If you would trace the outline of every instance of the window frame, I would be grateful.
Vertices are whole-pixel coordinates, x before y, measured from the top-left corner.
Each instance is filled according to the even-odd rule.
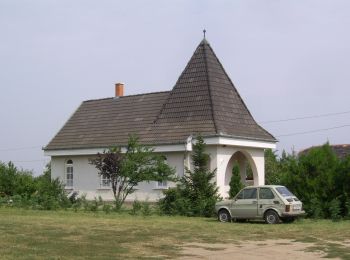
[[[167,180],[162,180],[164,181],[156,181],[156,184],[154,190],[158,190],[167,189],[169,188],[169,184]],[[164,159],[164,161],[167,165],[168,164],[168,160],[167,156],[163,155]]]
[[[110,178],[107,177],[107,178],[102,175],[101,174],[99,179],[100,181],[100,189],[110,189],[111,187],[111,182]],[[108,184],[105,184],[106,183]]]
[[[157,188],[162,189],[167,189],[168,187],[168,182],[165,180],[161,181],[157,181]]]
[[[257,188],[247,188],[242,190],[240,190],[242,191],[238,193],[235,199],[238,200],[242,200],[253,199],[257,199],[258,195],[257,197]],[[245,192],[248,190],[255,190],[255,198],[245,198]],[[242,193],[242,198],[240,198],[240,196]]]
[[[259,188],[259,200],[263,200],[268,199],[268,200],[275,199],[275,195],[271,188],[266,187],[263,187]],[[269,190],[272,195],[272,197],[270,198],[261,198],[261,190]]]
[[[67,159],[65,163],[65,188],[68,189],[72,189],[74,186],[74,163],[72,159]]]

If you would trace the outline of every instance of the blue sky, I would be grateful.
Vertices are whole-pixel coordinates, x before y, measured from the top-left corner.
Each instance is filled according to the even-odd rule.
[[[284,1],[280,0],[192,1],[92,1],[84,0],[68,1],[38,0],[34,1],[0,0],[0,120],[0,162],[14,161],[17,166],[34,170],[38,175],[49,158],[44,157],[41,148],[48,143],[83,100],[113,96],[115,82],[124,82],[126,95],[168,90],[172,88],[203,36],[202,29],[207,29],[207,38],[257,122],[350,111],[349,99],[350,93],[350,38],[348,33],[350,26],[350,0],[322,0]],[[337,115],[294,121],[261,124],[279,139],[278,150],[296,151],[328,141],[333,144],[349,143],[350,126],[309,134],[277,137],[285,134],[350,125],[350,112]]]

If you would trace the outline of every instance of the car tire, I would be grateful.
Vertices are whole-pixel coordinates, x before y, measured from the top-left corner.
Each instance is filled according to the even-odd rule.
[[[278,214],[273,210],[268,210],[265,214],[264,218],[266,223],[269,224],[275,224],[279,223],[280,220]]]
[[[221,222],[231,222],[231,217],[229,212],[227,211],[229,210],[223,209],[219,211],[218,214],[218,220]]]

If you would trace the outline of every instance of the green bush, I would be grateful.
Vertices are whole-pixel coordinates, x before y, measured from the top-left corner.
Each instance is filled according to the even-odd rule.
[[[191,215],[192,210],[190,210],[190,204],[191,204],[189,199],[183,196],[181,190],[178,188],[171,188],[169,189],[164,191],[164,193],[165,197],[161,199],[160,200],[158,204],[159,208],[162,213],[162,214],[171,215],[183,215],[187,216]]]
[[[110,214],[111,213],[113,208],[111,204],[106,203],[104,204],[103,205],[102,209],[106,214]]]
[[[82,206],[81,200],[79,199],[78,198],[75,202],[75,203],[72,204],[72,209],[75,211],[73,212],[78,212],[78,211]]]
[[[89,203],[89,210],[93,212],[96,212],[98,210],[99,206],[99,202],[95,197],[94,200],[90,202]]]
[[[350,189],[350,158],[340,159],[336,156],[328,143],[320,147],[315,147],[296,156],[296,154],[287,155],[284,153],[275,166],[278,165],[278,169],[273,170],[280,173],[278,177],[283,185],[287,186],[298,198],[302,200],[304,208],[308,217],[317,218],[328,218],[336,220],[341,217],[345,217],[348,211],[347,208],[348,193]]]
[[[81,205],[84,211],[89,211],[90,209],[90,204],[88,200],[86,198],[86,194],[84,194],[80,197]]]
[[[350,219],[350,198],[347,197],[346,201],[345,202],[345,213],[344,215],[346,219]]]
[[[150,205],[146,200],[145,202],[140,203],[142,204],[142,206],[141,211],[143,216],[147,216],[151,215],[152,211]]]
[[[333,221],[339,221],[341,218],[341,210],[340,203],[339,199],[336,198],[331,201],[329,206],[330,216]]]
[[[5,197],[1,197],[0,195],[0,207],[3,207],[7,205],[8,201],[9,200]]]
[[[322,203],[316,198],[312,198],[309,203],[303,205],[305,211],[308,212],[308,216],[311,217],[318,219],[324,218],[324,212]]]
[[[0,193],[2,197],[7,197],[9,202],[7,206],[27,208],[48,210],[52,210],[60,208],[66,208],[71,206],[71,204],[67,197],[62,184],[59,180],[51,180],[51,170],[49,165],[44,173],[36,178],[31,172],[19,170],[10,162],[9,164],[0,163]]]
[[[140,202],[136,199],[135,199],[132,205],[132,208],[130,214],[133,215],[138,215],[142,208],[142,206],[141,202]]]

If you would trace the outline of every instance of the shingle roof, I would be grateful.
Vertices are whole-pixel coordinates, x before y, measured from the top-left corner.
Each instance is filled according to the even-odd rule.
[[[204,39],[199,45],[182,73],[159,114],[155,123],[160,131],[157,138],[167,138],[171,137],[173,127],[178,127],[179,134],[184,138],[191,133],[201,133],[204,135],[212,134],[230,136],[241,138],[276,142],[275,138],[256,123],[214,52],[209,43]]]
[[[336,145],[330,145],[330,147],[339,159],[344,159],[349,156],[350,156],[350,144],[340,144]],[[300,155],[304,155],[310,152],[312,149],[322,147],[320,146],[314,146],[307,148],[303,150],[298,153]]]
[[[172,90],[168,92],[153,93],[96,100],[86,101],[82,104],[44,150],[104,147],[127,144],[128,134],[138,134],[141,142],[147,144],[161,144],[184,143],[188,136],[200,133],[205,136],[211,135],[228,136],[252,140],[260,140],[272,142],[276,142],[275,138],[256,123],[208,42],[204,39],[199,45]]]
[[[112,98],[84,101],[57,134],[45,148],[47,150],[66,149],[108,147],[126,144],[128,139],[128,134],[138,134],[142,140],[147,140],[147,135],[152,127],[155,119],[164,102],[169,94],[169,92],[160,92],[158,93],[153,93]]]
[[[341,159],[343,159],[349,156],[350,156],[350,144],[343,144],[341,145],[332,145],[331,147],[337,156]]]

